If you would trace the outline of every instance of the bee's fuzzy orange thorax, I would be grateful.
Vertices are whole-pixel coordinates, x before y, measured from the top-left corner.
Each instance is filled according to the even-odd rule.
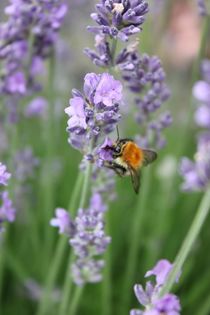
[[[123,151],[122,156],[123,160],[135,169],[136,169],[140,168],[143,162],[143,152],[134,142],[130,141],[123,146]]]

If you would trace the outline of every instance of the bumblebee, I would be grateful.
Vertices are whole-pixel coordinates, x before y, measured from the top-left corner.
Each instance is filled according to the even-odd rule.
[[[122,177],[129,175],[131,176],[132,184],[135,192],[138,194],[140,187],[141,170],[142,166],[146,166],[154,161],[157,157],[157,153],[154,151],[140,148],[133,140],[129,139],[120,139],[118,138],[116,142],[111,146],[107,148],[112,151],[113,160],[106,163],[106,167],[107,167],[115,171],[116,174]]]

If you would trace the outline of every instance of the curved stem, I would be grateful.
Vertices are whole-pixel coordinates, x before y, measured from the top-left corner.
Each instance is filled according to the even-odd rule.
[[[162,288],[160,292],[160,296],[162,296],[170,291],[178,275],[181,270],[184,263],[187,258],[194,243],[197,238],[200,231],[210,210],[210,188],[209,188],[204,195],[196,214],[190,228],[182,245],[175,259],[174,266],[166,282]]]

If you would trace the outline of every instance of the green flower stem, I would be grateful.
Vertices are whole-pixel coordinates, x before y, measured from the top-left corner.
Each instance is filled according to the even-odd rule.
[[[78,308],[80,299],[81,299],[82,294],[84,290],[84,286],[77,286],[75,289],[74,295],[73,295],[71,303],[68,314],[71,315],[76,315],[77,313]]]
[[[106,264],[105,266],[104,275],[102,285],[102,290],[103,294],[102,299],[103,297],[102,306],[102,312],[101,310],[102,315],[108,315],[112,314],[112,302],[111,304],[112,290],[111,271],[111,244],[109,244],[107,250],[106,248],[105,259]],[[111,235],[110,227],[111,219],[110,217],[111,213],[108,209],[108,211],[106,214],[106,233],[107,235]]]
[[[69,257],[68,261],[67,268],[65,276],[64,287],[62,298],[58,312],[58,315],[65,315],[67,314],[69,298],[70,297],[73,286],[73,284],[72,280],[69,276],[70,271],[70,267],[73,261],[74,255],[73,257],[72,253],[71,251]]]
[[[170,291],[177,277],[177,276],[181,270],[185,261],[189,254],[192,247],[196,240],[208,214],[210,209],[210,188],[209,188],[204,195],[201,202],[193,221],[184,241],[176,257],[174,262],[174,266],[166,282],[160,292],[160,296],[162,296]]]
[[[133,218],[133,222],[130,231],[131,231],[130,246],[128,253],[127,268],[125,274],[123,291],[122,306],[122,314],[128,314],[129,312],[131,293],[132,295],[132,287],[134,284],[134,279],[136,268],[138,262],[139,248],[141,237],[142,229],[144,221],[145,212],[147,211],[147,203],[149,196],[150,181],[151,171],[151,165],[149,169],[144,169],[144,177],[142,181],[142,186],[140,190],[137,202],[136,211]]]
[[[47,276],[45,287],[45,291],[40,302],[38,310],[37,315],[41,315],[46,314],[49,306],[49,297],[51,292],[54,287],[60,268],[65,250],[68,242],[65,236],[60,236],[55,252],[55,255],[51,262],[49,272]],[[71,197],[68,208],[71,213],[74,213],[76,209],[76,204],[79,197],[80,192],[82,184],[83,174],[80,172],[77,178],[77,180],[72,194]]]
[[[71,299],[70,300],[70,295],[72,287],[72,277],[69,276],[70,272],[69,270],[70,266],[74,259],[74,255],[70,251],[67,267],[63,289],[63,299],[62,299],[58,315],[65,315],[68,308],[69,309],[74,309],[75,307],[75,312],[78,306],[77,305],[73,306],[73,302],[75,304],[76,302],[79,303],[80,296],[77,297],[77,295]],[[79,207],[80,208],[84,208],[85,206],[89,190],[90,185],[90,181],[92,168],[92,164],[88,163],[87,167],[85,172],[83,185],[80,202]],[[72,301],[69,307],[69,301]]]

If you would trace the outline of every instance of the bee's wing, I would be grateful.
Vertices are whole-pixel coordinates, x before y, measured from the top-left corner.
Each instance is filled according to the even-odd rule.
[[[143,152],[143,166],[146,166],[151,163],[155,160],[156,160],[157,156],[157,153],[155,151],[144,149]]]
[[[141,175],[140,171],[133,168],[129,165],[128,164],[128,169],[131,176],[132,183],[134,190],[136,193],[137,194],[138,194],[140,187],[140,181]]]

